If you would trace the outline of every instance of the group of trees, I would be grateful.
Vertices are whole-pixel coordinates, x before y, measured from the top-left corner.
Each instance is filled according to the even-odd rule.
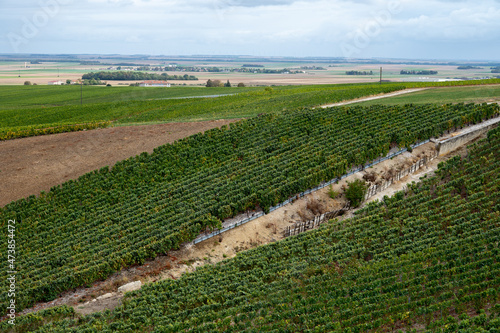
[[[195,76],[191,76],[186,74],[182,76],[180,75],[169,75],[165,73],[160,74],[156,74],[137,71],[123,71],[109,72],[101,71],[99,72],[93,72],[83,75],[81,79],[88,80],[127,80],[131,81],[138,80],[199,80]]]
[[[357,71],[354,70],[350,71],[346,71],[346,75],[373,75],[373,71]]]
[[[209,79],[206,84],[206,87],[229,87],[227,88],[233,87],[228,79],[226,83],[224,83],[220,80],[216,79],[217,80],[213,80]],[[245,84],[243,83],[238,83],[237,87],[245,87]]]
[[[500,73],[500,66],[496,66],[498,67],[492,67],[491,69],[491,73]]]

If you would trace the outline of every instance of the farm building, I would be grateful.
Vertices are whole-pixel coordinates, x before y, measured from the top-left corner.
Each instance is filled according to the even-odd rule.
[[[161,81],[151,80],[147,80],[149,81],[144,81],[139,84],[140,87],[170,87],[170,83],[169,83],[166,81]]]
[[[63,81],[59,80],[57,81],[50,81],[49,80],[48,85],[63,85],[66,83]]]

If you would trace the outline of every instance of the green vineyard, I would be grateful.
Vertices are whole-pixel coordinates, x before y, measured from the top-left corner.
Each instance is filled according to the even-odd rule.
[[[312,110],[308,109],[263,115],[189,137],[172,144],[159,147],[151,154],[145,153],[118,163],[112,168],[103,168],[53,188],[48,192],[11,203],[0,210],[0,220],[5,230],[8,219],[17,220],[18,263],[19,279],[17,301],[18,310],[32,305],[38,301],[48,301],[57,297],[61,292],[105,278],[124,267],[145,261],[193,239],[203,230],[219,226],[222,220],[250,209],[261,207],[264,211],[298,193],[344,174],[353,167],[387,154],[391,146],[403,147],[456,128],[498,115],[499,105],[424,105],[353,107],[342,107]],[[1,278],[6,280],[7,260],[1,262]],[[8,300],[6,291],[2,290],[0,301],[4,309]],[[2,232],[1,241],[7,245],[6,235]]]
[[[409,186],[407,191],[368,205],[356,213],[354,219],[334,220],[318,229],[250,250],[215,265],[203,266],[177,280],[168,280],[146,285],[140,290],[127,294],[123,305],[114,310],[75,319],[72,309],[62,307],[19,318],[19,331],[45,332],[331,332],[498,332],[500,328],[500,248],[500,129],[488,132],[488,137],[469,149],[465,158],[455,157],[441,164],[435,176]],[[324,112],[349,112],[350,116],[365,109],[331,109]],[[413,110],[409,107],[402,110],[407,114]]]
[[[304,107],[312,107],[411,88],[457,86],[472,85],[485,88],[484,85],[500,83],[500,79],[442,82],[419,82],[372,84],[343,84],[269,87],[217,88],[185,87],[157,88],[129,87],[109,87],[87,86],[81,87],[77,85],[57,86],[0,86],[0,140],[95,128],[90,126],[106,127],[110,125],[119,125],[244,118],[255,116],[262,113],[274,113]],[[216,98],[200,98],[208,95],[222,95]],[[452,98],[449,102],[455,102]]]
[[[401,84],[375,85],[346,84],[334,85],[277,87],[265,89],[261,87],[245,88],[215,88],[211,89],[195,88],[158,88],[122,87],[118,88],[86,87],[84,104],[80,105],[80,94],[79,87],[69,86],[55,87],[29,87],[14,92],[10,87],[0,87],[0,140],[37,135],[58,133],[65,130],[75,130],[75,125],[100,123],[102,128],[110,124],[121,125],[143,123],[155,123],[208,120],[252,117],[262,113],[274,113],[301,107],[309,107],[404,89]],[[215,98],[176,98],[193,96],[202,97],[208,93],[215,94],[228,94]]]

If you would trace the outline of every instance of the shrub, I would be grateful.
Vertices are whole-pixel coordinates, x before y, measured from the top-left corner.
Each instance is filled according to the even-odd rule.
[[[352,208],[358,207],[362,202],[366,193],[367,188],[367,184],[362,180],[356,180],[356,181],[349,183],[348,181],[348,187],[345,192],[345,195],[350,204]]]

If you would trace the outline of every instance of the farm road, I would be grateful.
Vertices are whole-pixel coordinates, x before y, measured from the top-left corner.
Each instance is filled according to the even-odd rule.
[[[416,92],[428,89],[429,88],[414,88],[416,89],[412,89],[402,90],[390,93],[373,96],[365,97],[357,99],[331,104],[320,106],[323,108],[338,106],[340,106],[357,103],[360,102],[368,101],[385,98],[392,97],[405,94]]]

